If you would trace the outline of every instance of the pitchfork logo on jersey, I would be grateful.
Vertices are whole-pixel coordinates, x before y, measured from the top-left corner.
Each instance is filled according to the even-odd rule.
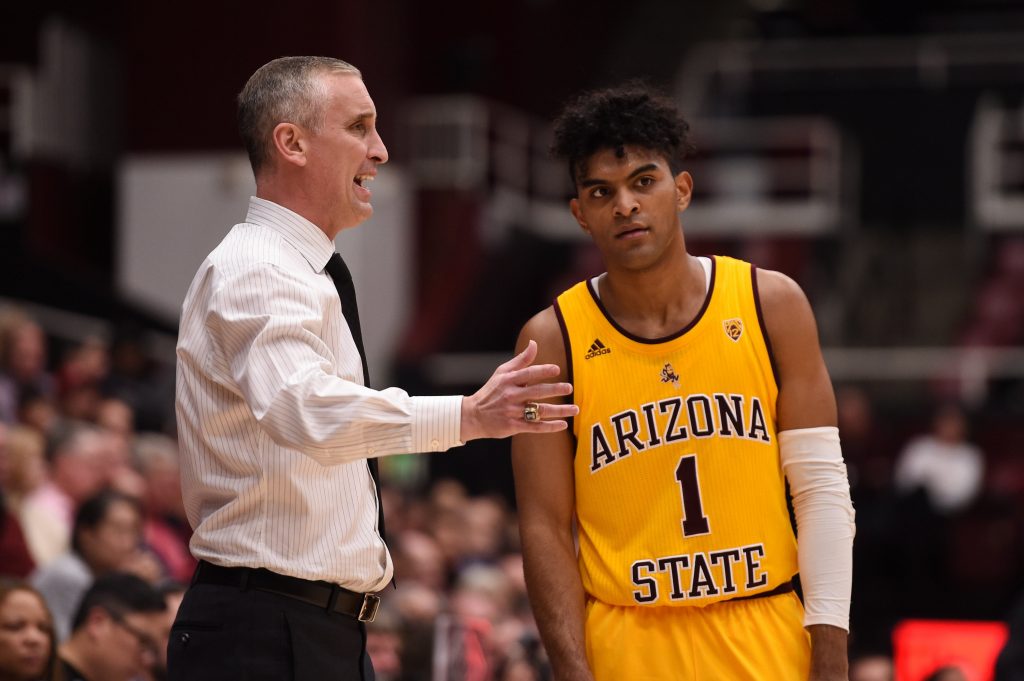
[[[741,319],[734,318],[732,319],[724,320],[723,323],[724,330],[726,334],[731,340],[735,342],[739,340],[743,333],[743,324]]]
[[[674,387],[678,389],[680,387],[679,382],[680,378],[670,363],[666,363],[661,371],[661,382],[666,383],[672,383]]]

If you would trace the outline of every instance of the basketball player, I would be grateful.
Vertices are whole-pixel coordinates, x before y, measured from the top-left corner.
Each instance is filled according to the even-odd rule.
[[[607,272],[566,291],[524,326],[517,345],[538,341],[538,362],[558,364],[580,410],[568,432],[515,436],[513,457],[529,594],[557,680],[845,680],[854,516],[838,436],[834,395],[819,347],[813,314],[802,290],[785,275],[725,257],[697,257],[687,252],[680,216],[690,202],[694,180],[680,165],[688,148],[687,125],[672,106],[640,88],[587,93],[568,107],[556,122],[556,153],[567,161],[577,194],[570,202],[571,213],[602,253]],[[798,540],[794,537],[786,503],[786,480],[793,496]],[[793,579],[799,571],[805,604],[794,593]]]

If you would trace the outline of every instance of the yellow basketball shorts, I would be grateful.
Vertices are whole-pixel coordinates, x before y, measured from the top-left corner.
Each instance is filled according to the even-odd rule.
[[[588,601],[585,628],[588,660],[597,681],[807,681],[810,662],[810,639],[802,625],[803,607],[794,592],[768,597],[719,603],[704,607],[630,607],[612,606],[596,601]]]

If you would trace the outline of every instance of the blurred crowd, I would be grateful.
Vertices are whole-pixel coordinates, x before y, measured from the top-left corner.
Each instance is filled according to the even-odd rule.
[[[59,346],[32,317],[17,309],[0,310],[0,612],[0,679],[59,679],[61,666],[90,671],[99,679],[163,679],[166,647],[176,607],[196,565],[188,550],[190,530],[181,501],[177,446],[173,434],[173,366],[151,361],[139,334],[129,330],[109,340],[86,338]],[[967,413],[955,403],[940,404],[927,419],[885,419],[876,414],[867,391],[847,386],[839,389],[840,425],[858,517],[851,647],[853,681],[892,681],[891,630],[904,617],[1005,618],[1021,587],[1023,522],[1017,486],[996,458],[973,442]],[[396,571],[396,588],[386,590],[378,619],[368,627],[367,645],[380,681],[541,681],[550,677],[526,594],[514,508],[503,496],[473,496],[456,480],[430,480],[427,457],[399,456],[382,459],[384,506]],[[934,678],[957,679],[952,670]]]
[[[166,645],[178,603],[196,565],[187,548],[191,531],[181,501],[177,445],[173,437],[172,367],[151,361],[138,333],[126,332],[109,341],[94,337],[71,342],[59,351],[37,321],[20,309],[0,309],[0,580],[0,679],[60,679],[62,664],[99,680],[160,679],[165,675]],[[470,497],[458,482],[441,481],[428,487],[422,458],[393,456],[384,467],[388,532],[400,587],[384,594],[382,612],[368,630],[368,647],[380,679],[544,679],[542,654],[526,597],[515,517],[501,497]]]

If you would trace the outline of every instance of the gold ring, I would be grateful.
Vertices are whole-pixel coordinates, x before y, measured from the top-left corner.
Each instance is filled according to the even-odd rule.
[[[529,402],[524,405],[523,412],[523,417],[526,422],[533,422],[539,420],[539,411],[540,407],[538,403],[534,402]]]

